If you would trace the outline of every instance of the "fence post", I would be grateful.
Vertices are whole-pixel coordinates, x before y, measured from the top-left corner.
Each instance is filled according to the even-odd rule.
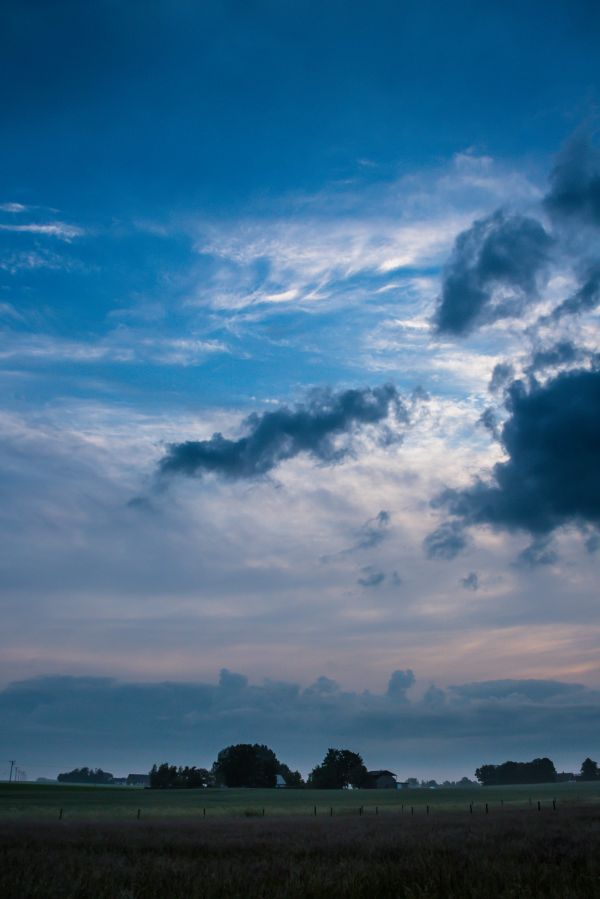
[[[333,814],[333,807],[331,807],[330,810],[330,815],[332,818]]]
[[[206,809],[204,806],[203,811],[203,817],[206,817]]]
[[[315,817],[317,814],[317,808],[315,804],[314,806],[314,810],[313,808],[314,814]]]
[[[140,820],[141,814],[141,810],[139,807],[137,810],[137,820]]]
[[[430,808],[428,804],[426,807],[426,814],[428,817],[430,809]]]
[[[262,815],[264,818],[265,814],[265,808],[263,808],[262,811]]]
[[[541,811],[541,804],[539,800],[537,802],[537,807],[538,811]]]
[[[60,821],[61,820],[63,816],[63,808],[60,808],[58,817]]]
[[[375,809],[375,814],[378,815],[378,806],[376,806]]]
[[[411,806],[411,816],[415,815],[414,814],[414,808],[415,807]]]
[[[470,815],[471,814],[473,814],[473,803],[471,802],[469,806]]]
[[[556,800],[555,797],[552,801],[553,810],[556,811]]]
[[[487,814],[489,813],[489,809],[487,801],[485,804],[485,813]]]

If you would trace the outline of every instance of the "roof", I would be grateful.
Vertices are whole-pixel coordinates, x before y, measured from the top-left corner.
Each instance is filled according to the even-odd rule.
[[[371,777],[390,776],[396,778],[396,774],[388,770],[373,770],[366,773]]]

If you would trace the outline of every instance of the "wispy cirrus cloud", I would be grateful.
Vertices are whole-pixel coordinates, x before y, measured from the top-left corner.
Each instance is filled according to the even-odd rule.
[[[82,227],[59,221],[45,223],[11,224],[0,224],[0,231],[54,237],[69,242],[78,237],[83,236],[86,232]]]
[[[24,363],[41,361],[90,363],[100,361],[109,361],[121,363],[131,363],[149,361],[159,365],[187,366],[197,364],[210,355],[229,352],[226,344],[221,341],[197,338],[169,337],[142,334],[121,328],[95,341],[72,340],[47,334],[6,333],[0,336],[4,338],[4,345],[0,344],[0,360],[19,360]]]
[[[4,202],[0,204],[0,212],[4,212],[16,214],[26,212],[31,208],[21,203],[15,202]]]

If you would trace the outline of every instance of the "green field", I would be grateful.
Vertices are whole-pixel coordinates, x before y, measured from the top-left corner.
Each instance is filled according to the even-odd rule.
[[[417,789],[397,791],[387,790],[316,790],[232,789],[176,790],[158,791],[138,788],[15,783],[0,783],[0,817],[36,819],[45,820],[59,817],[61,808],[63,820],[116,820],[137,819],[138,811],[144,820],[230,816],[267,816],[314,816],[315,805],[319,816],[359,815],[362,808],[362,815],[411,814],[411,806],[415,815],[434,814],[455,811],[468,811],[472,802],[474,814],[484,813],[487,802],[489,815],[503,809],[537,809],[537,801],[545,808],[551,807],[554,798],[558,807],[600,803],[600,783],[550,784],[506,787]]]
[[[216,790],[153,791],[144,789],[0,783],[0,895],[5,899],[244,899],[480,899],[596,899],[600,894],[600,783],[514,787],[398,791]]]

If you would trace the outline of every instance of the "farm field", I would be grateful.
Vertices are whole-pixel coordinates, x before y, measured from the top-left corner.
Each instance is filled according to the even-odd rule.
[[[490,815],[448,811],[434,816],[393,814],[360,816],[348,814],[339,818],[292,815],[265,817],[166,818],[160,821],[77,820],[73,817],[60,821],[6,818],[0,821],[0,895],[5,899],[240,899],[304,899],[327,897],[350,899],[420,899],[437,896],[446,899],[481,899],[488,896],[527,899],[597,899],[600,877],[600,806],[591,802],[580,806],[566,804],[557,809],[507,808]]]
[[[0,819],[57,819],[62,808],[62,820],[122,820],[137,819],[138,809],[142,820],[235,816],[247,817],[264,816],[314,816],[315,805],[318,816],[331,815],[358,815],[361,808],[364,816],[398,814],[410,815],[412,806],[415,816],[426,814],[427,805],[430,815],[453,811],[468,811],[472,802],[475,814],[484,813],[487,802],[490,815],[499,810],[537,809],[537,802],[548,809],[555,798],[558,808],[575,805],[600,803],[600,783],[581,782],[503,787],[395,790],[331,790],[217,789],[155,791],[136,788],[50,784],[0,783]]]

